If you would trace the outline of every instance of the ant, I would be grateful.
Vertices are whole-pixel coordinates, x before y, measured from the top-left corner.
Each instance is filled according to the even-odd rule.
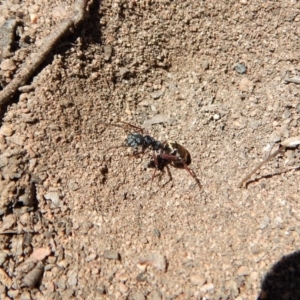
[[[169,165],[171,165],[176,168],[183,168],[187,170],[190,175],[194,178],[198,186],[201,188],[200,182],[193,170],[188,167],[191,163],[191,156],[188,150],[181,145],[175,141],[171,141],[161,142],[156,140],[152,137],[144,133],[144,129],[138,127],[126,122],[118,121],[123,124],[134,129],[139,132],[130,133],[125,140],[125,145],[113,147],[111,147],[107,150],[120,147],[130,147],[135,148],[142,147],[142,155],[147,148],[153,150],[152,159],[147,166],[155,168],[154,172],[152,176],[152,182],[154,178],[157,170],[163,171],[163,169]],[[120,125],[115,124],[110,125],[119,126]]]

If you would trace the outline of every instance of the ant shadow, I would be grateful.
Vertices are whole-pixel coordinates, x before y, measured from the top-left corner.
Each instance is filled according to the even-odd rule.
[[[297,251],[284,257],[275,264],[267,274],[263,280],[261,287],[261,291],[257,299],[258,300],[300,300],[300,251]]]

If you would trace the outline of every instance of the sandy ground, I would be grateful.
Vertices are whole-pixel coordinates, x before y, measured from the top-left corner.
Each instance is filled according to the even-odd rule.
[[[237,187],[240,181],[287,138],[299,135],[300,109],[300,91],[298,83],[286,83],[285,78],[297,78],[299,66],[300,4],[296,1],[150,1],[106,0],[92,3],[86,20],[57,45],[29,83],[5,109],[2,115],[0,133],[0,229],[0,299],[152,299],[244,300],[249,299],[300,299],[299,283],[300,259],[298,253],[300,238],[299,149],[288,149],[274,158],[253,175],[244,188]],[[0,25],[7,30],[10,40],[1,35],[0,76],[2,89],[11,80],[26,57],[35,51],[55,26],[70,16],[74,3],[70,1],[8,1],[0,1]],[[201,182],[201,190],[187,170],[169,166],[152,178],[154,169],[147,167],[153,156],[151,149],[134,157],[131,147],[123,147],[125,138],[137,130],[124,125],[120,120],[145,129],[157,141],[177,141],[189,151],[192,159],[190,166]]]

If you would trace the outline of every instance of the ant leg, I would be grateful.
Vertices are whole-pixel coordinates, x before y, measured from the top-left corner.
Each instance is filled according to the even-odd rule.
[[[202,188],[200,181],[197,177],[193,170],[191,169],[182,161],[182,163],[184,167],[195,180],[200,189]]]
[[[121,121],[119,119],[119,122],[124,124],[127,125],[127,126],[132,128],[136,130],[142,134],[144,134],[145,130],[142,128],[131,124],[127,122]]]
[[[167,172],[169,177],[169,182],[173,180],[172,175],[170,171],[170,169],[168,165],[166,165]]]
[[[155,176],[156,172],[156,171],[158,168],[158,164],[157,155],[153,153],[153,159],[155,167],[154,170],[152,177],[151,183],[152,182]]]
[[[188,166],[181,158],[175,155],[160,154],[160,158],[161,157],[165,159],[173,161],[177,161],[181,163],[183,166],[188,172],[195,180],[198,186],[201,188],[201,185],[199,180],[193,170],[190,168]]]

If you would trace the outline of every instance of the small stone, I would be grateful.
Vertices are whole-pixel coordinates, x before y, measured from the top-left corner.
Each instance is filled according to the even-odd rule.
[[[277,228],[275,227],[281,228],[283,223],[283,219],[279,216],[277,216],[276,218],[275,216],[274,223],[274,227]]]
[[[3,155],[1,155],[0,158],[0,168],[2,168],[8,165],[9,161],[8,158]]]
[[[24,291],[20,296],[20,300],[31,300],[32,299],[29,291]]]
[[[19,136],[21,135],[14,134],[13,136],[9,137],[6,138],[6,141],[8,141],[17,145],[22,146],[23,146],[26,139],[24,136]]]
[[[106,61],[110,60],[112,53],[112,47],[111,45],[108,45],[104,46],[104,60]]]
[[[119,287],[118,285],[119,290],[122,294],[126,294],[128,291],[128,287],[123,283],[119,283]]]
[[[13,128],[12,127],[12,126],[5,124],[0,128],[0,134],[6,136],[12,136],[12,135],[14,132]]]
[[[256,244],[252,246],[251,249],[251,253],[254,255],[256,255],[260,253],[261,252],[260,248],[258,244]]]
[[[62,205],[62,200],[61,202],[60,197],[58,193],[59,192],[54,192],[54,191],[52,192],[48,192],[48,193],[44,195],[44,197],[46,200],[50,200],[53,204],[54,206],[59,207]]]
[[[245,65],[241,63],[238,63],[235,67],[236,72],[240,74],[242,74],[246,73],[247,69]]]
[[[8,254],[5,252],[1,251],[0,254],[0,266],[4,265],[3,264],[6,260]]]
[[[262,220],[259,227],[260,229],[264,229],[268,226],[270,218],[269,220],[269,217],[266,215],[265,215]]]
[[[156,290],[155,290],[151,292],[147,298],[147,299],[152,300],[161,300],[162,298],[162,293],[160,291]]]
[[[209,69],[209,62],[207,61],[203,61],[201,64],[202,69],[205,71]]]
[[[197,285],[199,287],[203,286],[205,284],[206,280],[204,277],[197,275],[191,275],[190,278],[190,280],[193,285]]]
[[[281,136],[276,132],[274,132],[276,131],[272,132],[271,137],[270,135],[269,141],[272,142],[276,143],[280,141],[281,140]]]
[[[6,59],[4,60],[3,60],[0,66],[0,68],[4,71],[12,71],[16,69],[16,65],[15,64],[12,60],[13,59]]]
[[[161,237],[161,231],[160,233],[159,229],[155,228],[153,231],[153,235],[159,238]]]
[[[161,254],[157,252],[153,252],[143,257],[139,260],[138,265],[144,266],[148,266],[149,265],[154,267],[159,270],[164,271],[166,271],[167,266],[167,262],[165,257]]]
[[[241,266],[241,268],[240,266],[237,272],[237,275],[242,276],[249,275],[250,273],[249,268],[245,266]]]
[[[243,77],[245,78],[242,78],[239,85],[239,89],[244,92],[252,92],[254,88],[254,86],[253,82],[248,79],[249,78]]]
[[[89,255],[85,258],[86,262],[89,262],[95,260],[95,259],[97,256],[98,255],[94,253]]]
[[[204,293],[206,293],[214,289],[214,285],[211,283],[207,283],[209,284],[206,284],[199,289]]]
[[[153,92],[149,95],[154,99],[157,99],[164,95],[165,90],[164,92],[164,90],[160,90],[158,91]]]
[[[118,260],[120,259],[120,255],[117,251],[111,250],[105,250],[103,254],[103,257],[107,259],[114,260]]]
[[[123,67],[121,68],[120,68],[119,72],[120,76],[123,76],[131,72],[130,71],[128,68],[124,67]]]
[[[22,93],[29,93],[29,92],[34,90],[35,89],[34,85],[26,85],[19,87],[18,90],[19,91]],[[22,95],[21,93],[20,98]]]
[[[43,276],[44,270],[43,264],[40,261],[36,266],[35,268],[34,268],[26,274],[22,281],[24,285],[30,288],[32,288],[36,287],[41,280]]]
[[[3,221],[1,231],[5,231],[9,229],[12,229],[14,226],[17,220],[17,218],[15,214],[10,214],[6,216],[3,219]]]
[[[132,294],[132,300],[146,300],[146,299],[143,293],[141,292],[136,292]]]
[[[67,275],[68,277],[68,281],[67,281],[70,287],[75,287],[77,283],[77,272],[74,270],[69,270]]]

